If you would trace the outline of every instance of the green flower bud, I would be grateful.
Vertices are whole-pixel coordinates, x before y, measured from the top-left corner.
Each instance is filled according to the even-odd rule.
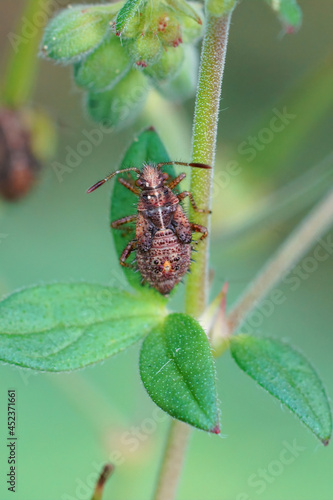
[[[115,85],[112,89],[105,92],[89,92],[87,99],[87,109],[89,114],[94,121],[101,123],[105,126],[112,127],[121,128],[134,120],[143,108],[148,92],[148,82],[143,73],[135,69],[131,69],[120,82]]]
[[[206,6],[207,10],[211,15],[216,16],[221,16],[229,12],[235,7],[237,0],[207,0]]]
[[[85,60],[74,65],[74,78],[76,85],[96,92],[107,90],[111,88],[122,78],[129,68],[131,63],[127,53],[122,46],[119,38],[113,35],[100,44],[95,51],[88,55]]]
[[[198,23],[196,20],[187,16],[182,17],[183,26],[182,37],[184,43],[193,43],[198,40],[203,36],[203,24]],[[202,19],[204,18],[202,10],[201,4],[194,2],[189,3],[196,12],[197,12],[198,16]]]
[[[126,24],[121,34],[125,37],[128,38],[135,38],[141,33],[144,31],[144,17],[138,11]]]
[[[202,22],[201,17],[197,14],[196,10],[192,6],[193,4],[184,0],[168,0],[168,4],[178,15],[182,15],[187,16],[191,18],[197,22],[198,24],[202,24]],[[226,1],[224,0],[215,0],[218,1]]]
[[[182,42],[182,34],[181,27],[179,21],[176,16],[170,12],[166,12],[161,16],[159,18],[159,22],[158,29],[160,38],[162,42],[166,45],[176,47]]]
[[[144,68],[156,61],[160,57],[162,50],[162,45],[160,40],[158,36],[152,32],[148,32],[138,36],[135,40],[129,42],[125,45],[132,59],[133,59],[137,66]]]
[[[165,81],[155,85],[158,91],[165,97],[170,100],[181,101],[188,99],[194,96],[196,91],[199,67],[199,56],[198,51],[193,45],[186,45],[184,48],[185,57],[184,58],[184,62],[178,75],[170,81]]]
[[[99,6],[78,5],[74,7],[69,7],[58,14],[50,21],[45,30],[42,42],[41,53],[45,57],[66,63],[72,62],[76,61],[91,51],[102,42],[110,26],[111,21],[114,16],[114,7],[111,3],[112,9],[106,4],[103,9]]]
[[[144,72],[152,78],[156,83],[166,80],[170,80],[175,77],[180,70],[183,63],[184,57],[184,50],[182,46],[178,47],[170,47],[164,51],[161,57],[158,62],[146,68]]]

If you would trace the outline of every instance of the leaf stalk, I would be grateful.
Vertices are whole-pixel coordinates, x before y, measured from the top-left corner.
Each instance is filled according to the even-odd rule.
[[[252,282],[230,311],[228,318],[228,323],[230,332],[236,331],[244,322],[249,315],[259,304],[274,286],[281,281],[302,257],[313,245],[333,224],[333,190],[330,191],[313,209],[309,214],[292,233],[280,247],[272,258],[267,263]]]

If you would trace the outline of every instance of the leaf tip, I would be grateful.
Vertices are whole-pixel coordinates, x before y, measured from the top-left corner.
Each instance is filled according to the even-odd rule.
[[[327,446],[330,444],[330,437],[322,440],[321,440],[323,445],[326,447]]]
[[[298,31],[297,27],[294,26],[290,24],[285,24],[283,28],[284,29],[284,33],[288,35],[289,34],[294,34]]]
[[[218,424],[209,432],[211,432],[218,435],[218,433],[219,435],[221,431],[220,427],[220,424]]]

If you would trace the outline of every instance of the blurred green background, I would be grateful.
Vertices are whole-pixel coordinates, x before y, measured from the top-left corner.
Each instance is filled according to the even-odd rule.
[[[213,213],[211,266],[214,272],[213,289],[216,293],[227,279],[229,283],[228,305],[232,303],[279,244],[331,185],[333,176],[332,115],[333,6],[331,0],[302,0],[304,22],[298,34],[283,36],[277,19],[262,0],[243,0],[233,15],[223,90]],[[154,422],[154,406],[146,394],[138,377],[138,346],[111,360],[79,372],[60,375],[28,372],[2,365],[0,407],[0,498],[4,500],[13,496],[6,488],[7,452],[5,444],[7,388],[15,388],[17,392],[18,432],[17,500],[82,500],[90,497],[97,470],[117,453],[122,462],[107,487],[104,499],[145,500],[151,496],[167,428],[167,420]],[[140,121],[124,130],[106,135],[101,143],[59,182],[54,170],[54,161],[65,163],[69,148],[76,150],[86,131],[95,129],[82,110],[82,95],[75,89],[69,69],[42,60],[33,105],[43,105],[57,124],[59,144],[55,158],[45,167],[38,186],[21,202],[13,204],[0,202],[0,294],[6,294],[20,287],[45,282],[82,280],[124,285],[108,228],[109,186],[88,197],[85,193],[86,188],[115,168],[136,132],[148,125],[155,125],[174,160],[189,161],[193,99],[183,104],[167,102],[152,94]],[[333,496],[332,468],[333,446],[323,448],[302,425],[239,370],[227,354],[217,362],[219,394],[222,411],[222,437],[211,436],[196,430],[193,434],[179,495],[179,500],[331,500]],[[332,261],[332,256],[307,275],[295,292],[286,284],[280,284],[286,300],[259,323],[256,333],[287,339],[311,359],[325,382],[329,395],[333,394],[332,359],[333,346],[332,327]],[[24,1],[2,0],[0,4],[0,63],[2,69],[11,50],[7,36],[20,18]],[[295,117],[265,144],[261,141],[253,159],[237,149],[250,136],[263,138],[276,109],[282,111],[285,106]],[[296,444],[299,448],[290,464],[283,464],[280,459],[281,451]],[[231,161],[237,161],[238,175],[226,174]],[[257,481],[263,468],[269,475],[260,485]],[[178,303],[184,292],[180,288],[173,302]]]

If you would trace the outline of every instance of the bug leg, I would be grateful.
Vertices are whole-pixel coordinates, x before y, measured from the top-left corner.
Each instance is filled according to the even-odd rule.
[[[198,224],[192,223],[190,223],[191,230],[194,232],[202,233],[201,237],[195,242],[197,244],[208,236],[208,232],[207,228]]]
[[[128,268],[134,267],[129,264],[125,262],[129,257],[131,253],[131,252],[135,250],[137,245],[137,241],[135,240],[131,240],[127,245],[123,251],[120,257],[120,264],[124,267],[130,267]]]
[[[209,210],[203,209],[199,209],[196,204],[194,200],[194,198],[191,192],[187,191],[183,191],[185,192],[181,192],[178,196],[178,199],[181,201],[186,197],[188,196],[189,198],[194,211],[200,213],[204,213],[209,214],[213,213]]]
[[[184,173],[179,174],[176,178],[172,179],[168,186],[171,190],[175,188],[186,176],[186,174]]]
[[[118,229],[121,226],[127,223],[132,222],[135,220],[136,220],[136,214],[134,215],[132,215],[124,217],[120,219],[116,220],[111,223],[111,227],[114,229]]]
[[[118,182],[133,193],[138,196],[140,196],[141,192],[138,188],[135,187],[132,183],[128,181],[123,178],[118,178]]]

